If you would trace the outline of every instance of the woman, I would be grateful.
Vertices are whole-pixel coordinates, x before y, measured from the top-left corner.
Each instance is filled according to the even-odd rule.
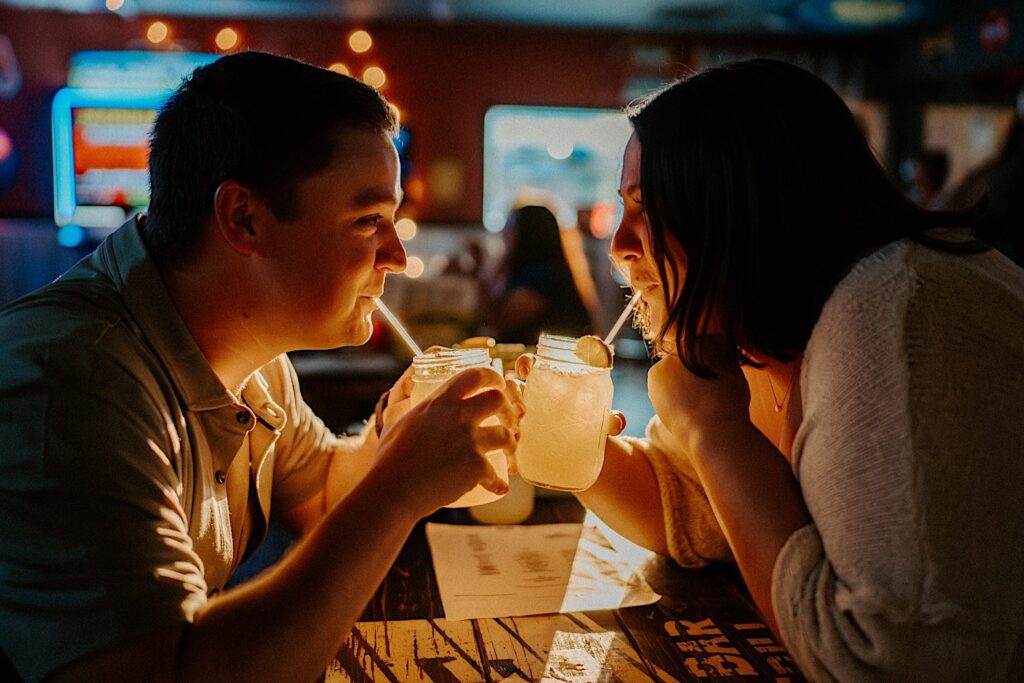
[[[486,324],[486,332],[502,342],[519,342],[529,345],[536,344],[541,331],[578,337],[591,329],[591,318],[574,281],[573,274],[567,261],[559,226],[554,215],[546,206],[529,205],[511,210],[503,233],[505,251],[494,296],[483,296],[482,314]],[[586,258],[580,252],[579,259]]]
[[[1024,486],[1024,271],[970,235],[970,215],[924,211],[905,199],[880,168],[842,100],[819,79],[795,67],[770,60],[752,60],[705,71],[672,85],[627,111],[635,131],[625,151],[621,186],[624,214],[611,254],[643,298],[638,319],[661,358],[649,372],[649,392],[657,414],[645,440],[610,438],[602,478],[580,498],[622,533],[689,566],[734,557],[757,604],[806,674],[815,679],[1001,680],[1024,668],[1024,521],[1017,501]]]

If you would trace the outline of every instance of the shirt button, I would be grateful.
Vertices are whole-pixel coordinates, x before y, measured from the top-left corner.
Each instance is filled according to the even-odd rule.
[[[240,424],[245,425],[250,421],[251,417],[250,413],[247,411],[239,411],[236,415],[236,419]]]
[[[218,470],[215,474],[215,478],[217,483],[223,485],[226,480],[226,473],[222,470]]]

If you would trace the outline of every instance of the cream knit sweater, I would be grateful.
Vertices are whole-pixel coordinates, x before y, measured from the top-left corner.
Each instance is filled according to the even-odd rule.
[[[801,376],[803,418],[794,443],[793,466],[814,523],[795,532],[782,549],[773,572],[773,602],[782,637],[804,673],[813,680],[996,681],[1024,678],[1024,272],[995,251],[959,257],[904,240],[890,245],[862,260],[839,284],[822,311],[805,352]],[[656,417],[648,427],[648,439],[630,441],[652,462],[659,481],[671,554],[684,567],[730,556],[688,457],[678,442]]]

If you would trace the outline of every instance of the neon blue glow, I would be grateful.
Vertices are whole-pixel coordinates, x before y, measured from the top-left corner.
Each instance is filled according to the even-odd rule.
[[[58,242],[62,247],[73,248],[79,246],[82,242],[85,236],[85,232],[82,227],[72,224],[65,224],[58,230],[57,237]]]
[[[53,141],[55,222],[59,225],[66,225],[72,221],[77,207],[75,192],[75,170],[72,133],[72,109],[80,108],[159,109],[174,90],[131,90],[62,88],[54,97],[52,108],[52,127]]]
[[[67,86],[80,88],[173,89],[179,86],[182,79],[199,67],[216,60],[218,55],[206,53],[151,51],[127,51],[82,51],[72,54],[70,61]]]

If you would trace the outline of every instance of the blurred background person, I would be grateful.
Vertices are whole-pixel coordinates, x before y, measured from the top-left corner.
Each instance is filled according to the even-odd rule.
[[[941,209],[945,201],[943,190],[947,180],[949,171],[949,160],[948,155],[945,151],[936,149],[924,149],[913,158],[912,196],[915,202],[923,208],[934,209]]]
[[[1018,93],[1014,119],[998,152],[993,158],[970,171],[949,195],[945,208],[956,210],[966,209],[981,201],[985,202],[986,210],[979,222],[976,230],[978,237],[1002,252],[1019,265],[1024,265],[1024,168],[1024,87]]]
[[[482,276],[480,318],[483,332],[503,342],[518,342],[530,345],[535,344],[541,331],[575,337],[593,330],[593,319],[584,301],[569,264],[570,258],[585,259],[582,252],[572,257],[566,251],[573,242],[563,239],[556,217],[546,206],[528,205],[511,210],[502,234],[505,250],[492,276]]]
[[[989,175],[988,187],[989,197],[989,214],[979,230],[979,236],[1011,258],[1019,265],[1024,265],[1024,169],[1024,121],[1021,116],[1024,106],[1024,90],[1018,104],[1018,114],[1012,125],[1006,140]]]

